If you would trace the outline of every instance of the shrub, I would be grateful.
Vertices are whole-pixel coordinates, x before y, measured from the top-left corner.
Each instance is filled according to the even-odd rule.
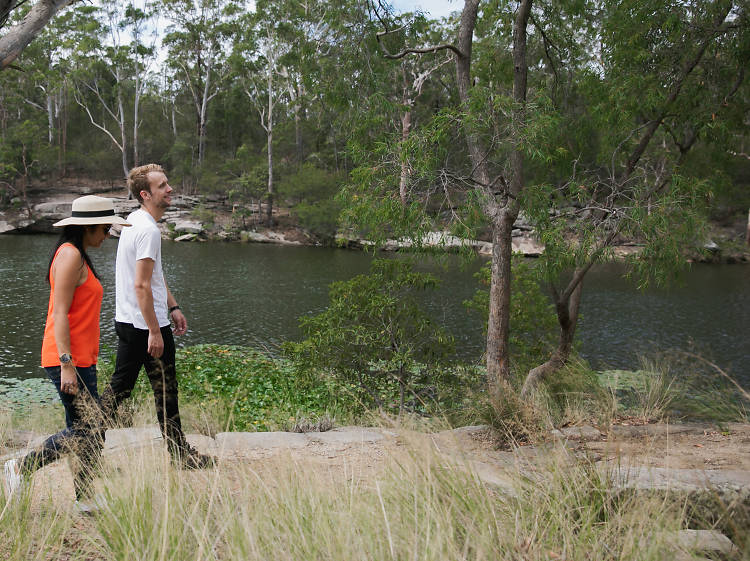
[[[271,430],[289,426],[298,416],[317,417],[327,415],[331,417],[349,417],[359,411],[359,404],[349,388],[336,384],[334,380],[319,377],[313,373],[300,371],[288,360],[271,358],[260,352],[246,347],[211,345],[200,345],[178,350],[177,366],[181,399],[188,402],[198,402],[205,408],[213,408],[225,430]]]
[[[357,276],[348,281],[330,284],[330,302],[326,311],[313,317],[303,318],[299,321],[307,338],[300,343],[288,343],[285,348],[297,363],[331,371],[341,380],[359,386],[381,410],[390,405],[394,390],[398,392],[398,412],[403,413],[408,393],[419,398],[419,388],[429,383],[433,368],[448,361],[454,350],[453,339],[421,310],[415,298],[417,292],[434,288],[438,281],[433,275],[413,272],[411,264],[402,260],[373,260],[370,273]]]

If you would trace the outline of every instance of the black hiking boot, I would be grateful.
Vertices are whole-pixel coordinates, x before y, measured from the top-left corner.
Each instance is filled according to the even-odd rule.
[[[173,464],[179,469],[193,470],[196,469],[206,469],[215,467],[216,462],[214,457],[200,453],[186,442],[185,447],[172,456]]]

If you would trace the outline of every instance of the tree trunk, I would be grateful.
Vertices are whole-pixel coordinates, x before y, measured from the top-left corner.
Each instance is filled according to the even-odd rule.
[[[139,161],[138,134],[139,126],[139,108],[141,92],[140,91],[140,77],[138,73],[138,67],[136,64],[135,88],[134,97],[133,120],[133,167],[139,167]]]
[[[127,177],[129,172],[126,143],[127,141],[126,136],[125,115],[123,97],[121,88],[118,88],[118,111],[121,140],[122,164],[124,173],[123,177]],[[121,85],[119,70],[117,76],[118,85]]]
[[[48,92],[46,95],[46,105],[48,125],[48,144],[52,145],[54,141],[54,117],[53,96]]]
[[[268,93],[268,108],[267,125],[266,129],[267,133],[267,150],[268,172],[267,193],[266,224],[269,228],[273,226],[273,217],[272,217],[274,193],[273,176],[273,124],[273,113],[274,103],[272,94],[273,88],[272,68],[269,66],[267,79]]]
[[[568,361],[574,340],[578,317],[582,290],[582,280],[567,296],[564,294],[556,300],[556,310],[560,331],[558,345],[548,361],[536,367],[529,372],[524,383],[521,393],[522,398],[528,398],[536,387],[550,375],[562,368]]]
[[[24,49],[42,30],[55,14],[69,4],[72,0],[38,0],[21,22],[13,26],[4,36],[0,37],[0,70],[7,68],[21,53]]]
[[[408,202],[407,188],[409,175],[409,168],[408,163],[402,153],[401,160],[401,167],[399,189],[400,200],[403,206],[407,206]],[[411,110],[406,110],[401,116],[402,138],[402,147],[404,142],[405,143],[409,136],[411,127],[411,120],[412,114]]]
[[[272,215],[274,198],[273,181],[273,150],[272,146],[273,138],[273,131],[272,118],[269,113],[269,126],[267,134],[267,149],[268,171],[267,194],[266,223],[269,228],[273,226],[273,219]]]
[[[749,247],[750,245],[750,210],[749,208],[748,215],[748,220],[746,232],[746,243]]]
[[[517,197],[523,187],[523,155],[518,147],[519,139],[513,138],[516,147],[511,155],[511,172],[510,193],[504,193],[501,201],[497,201],[491,185],[489,169],[486,160],[488,151],[477,134],[468,125],[465,130],[467,147],[474,172],[474,179],[478,183],[486,201],[486,212],[493,224],[493,244],[486,360],[490,392],[500,392],[510,381],[509,348],[510,297],[511,291],[512,226],[518,214]],[[525,117],[526,83],[527,70],[526,55],[526,28],[531,7],[531,0],[523,0],[520,4],[514,25],[514,42],[513,46],[514,76],[513,92],[515,105],[513,129],[519,131],[523,128]],[[473,34],[480,0],[466,0],[459,27],[458,49],[460,53],[456,55],[457,82],[460,99],[464,107],[468,107],[471,84],[471,58]]]
[[[489,313],[487,335],[486,362],[489,389],[491,393],[496,393],[502,390],[510,378],[509,349],[511,274],[512,245],[510,241],[515,218],[510,212],[502,212],[493,224],[493,231]]]
[[[298,83],[296,90],[296,98],[294,106],[295,136],[296,157],[298,166],[302,164],[304,157],[304,152],[302,130],[302,120],[303,116],[302,99],[303,90],[301,83]]]
[[[211,98],[210,91],[211,63],[207,63],[206,73],[202,98],[200,106],[199,117],[199,127],[198,131],[199,135],[198,167],[202,167],[205,155],[205,148],[207,132],[207,107]],[[211,57],[210,61],[213,61],[213,57]]]

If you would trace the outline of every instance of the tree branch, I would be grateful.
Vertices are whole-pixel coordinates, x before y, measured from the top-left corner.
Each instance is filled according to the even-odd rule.
[[[21,53],[24,49],[42,30],[55,14],[75,0],[38,0],[21,22],[13,26],[0,40],[0,70],[7,68]],[[8,0],[0,0],[6,2]]]

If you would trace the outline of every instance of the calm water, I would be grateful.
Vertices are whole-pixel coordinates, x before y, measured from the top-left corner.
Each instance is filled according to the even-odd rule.
[[[180,244],[164,241],[163,250],[164,267],[170,287],[188,318],[189,332],[177,340],[180,346],[211,342],[258,346],[274,352],[281,342],[299,337],[297,317],[322,311],[327,303],[327,284],[348,278],[367,271],[370,257],[360,252],[330,249],[225,243]],[[683,276],[683,284],[668,290],[637,291],[614,267],[594,271],[587,276],[583,297],[581,330],[582,352],[596,367],[630,368],[637,365],[637,352],[669,349],[696,349],[750,386],[750,268],[743,266],[695,266]],[[44,278],[53,236],[38,236],[0,236],[0,375],[22,378],[44,376],[38,362],[49,292]],[[478,261],[464,271],[453,265],[448,271],[430,264],[422,268],[438,275],[444,284],[426,303],[432,314],[456,336],[461,356],[466,360],[479,359],[483,350],[482,326],[476,315],[467,312],[461,302],[471,296],[478,286],[472,275],[482,264]],[[102,355],[109,358],[116,344],[113,326],[114,306],[114,258],[117,240],[107,240],[102,248],[90,252],[105,289],[102,317]]]

